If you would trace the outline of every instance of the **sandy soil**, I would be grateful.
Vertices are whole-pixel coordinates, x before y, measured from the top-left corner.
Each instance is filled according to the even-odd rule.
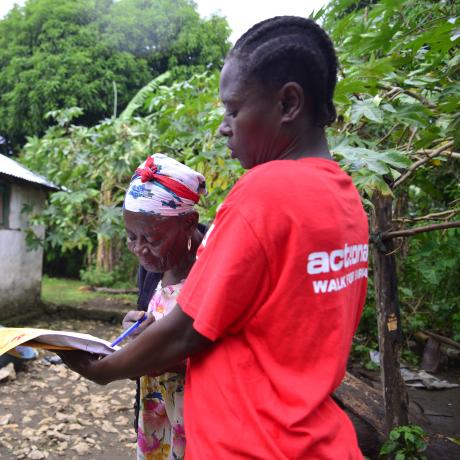
[[[8,422],[0,427],[0,458],[5,460],[22,459],[59,459],[124,460],[135,457],[135,433],[132,427],[133,406],[135,383],[130,381],[121,381],[112,383],[106,386],[100,386],[84,379],[61,364],[48,364],[46,357],[57,356],[50,352],[40,351],[39,359],[27,363],[23,371],[18,371],[16,380],[0,384],[0,420]],[[54,322],[40,321],[32,326],[72,330],[90,333],[109,340],[115,338],[120,331],[120,326],[113,325],[98,321],[62,320]]]

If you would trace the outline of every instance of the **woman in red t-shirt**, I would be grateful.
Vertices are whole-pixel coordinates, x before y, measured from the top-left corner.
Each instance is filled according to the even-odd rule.
[[[336,114],[332,99],[337,77],[337,61],[330,38],[313,20],[283,15],[255,25],[240,38],[230,52],[221,73],[220,95],[226,110],[219,132],[227,138],[231,153],[248,171],[236,184],[220,208],[198,254],[198,258],[178,298],[178,304],[168,316],[147,327],[139,336],[120,351],[101,360],[79,352],[64,353],[64,359],[71,368],[88,378],[102,384],[118,379],[137,377],[151,370],[168,368],[188,357],[185,393],[186,458],[199,460],[236,458],[281,459],[361,459],[353,426],[331,397],[344,375],[352,338],[364,304],[367,277],[368,237],[367,221],[359,196],[350,179],[330,157],[324,127],[334,121]]]

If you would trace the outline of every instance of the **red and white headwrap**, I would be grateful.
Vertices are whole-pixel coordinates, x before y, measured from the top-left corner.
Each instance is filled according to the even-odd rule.
[[[125,196],[124,209],[129,211],[164,216],[175,216],[189,213],[194,210],[194,206],[198,203],[201,195],[206,194],[206,186],[204,176],[187,166],[163,154],[158,153],[151,156],[137,168]]]

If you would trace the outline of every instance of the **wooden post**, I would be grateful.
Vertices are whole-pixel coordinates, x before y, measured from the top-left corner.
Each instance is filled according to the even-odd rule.
[[[381,234],[391,229],[392,217],[392,204],[393,200],[391,196],[385,196],[375,193],[373,198],[374,210],[372,217],[372,239],[374,243],[373,257],[374,282],[378,319],[379,345],[381,373],[385,414],[385,427],[388,432],[396,426],[408,424],[408,399],[405,385],[400,373],[400,356],[402,340],[402,334],[397,289],[397,282],[396,261],[394,253],[393,239],[382,240]]]

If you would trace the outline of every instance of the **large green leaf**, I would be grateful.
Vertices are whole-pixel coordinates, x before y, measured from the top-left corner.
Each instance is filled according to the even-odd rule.
[[[383,115],[382,111],[375,103],[372,99],[368,99],[363,101],[359,100],[355,101],[351,107],[350,116],[350,121],[355,124],[360,121],[362,117],[364,117],[369,120],[378,123],[383,123]]]
[[[171,76],[171,72],[165,72],[154,79],[142,88],[139,91],[128,104],[127,106],[119,116],[119,119],[123,121],[128,119],[133,116],[134,112],[139,109],[144,107],[145,102],[147,98],[157,91],[159,87],[169,80]]]

